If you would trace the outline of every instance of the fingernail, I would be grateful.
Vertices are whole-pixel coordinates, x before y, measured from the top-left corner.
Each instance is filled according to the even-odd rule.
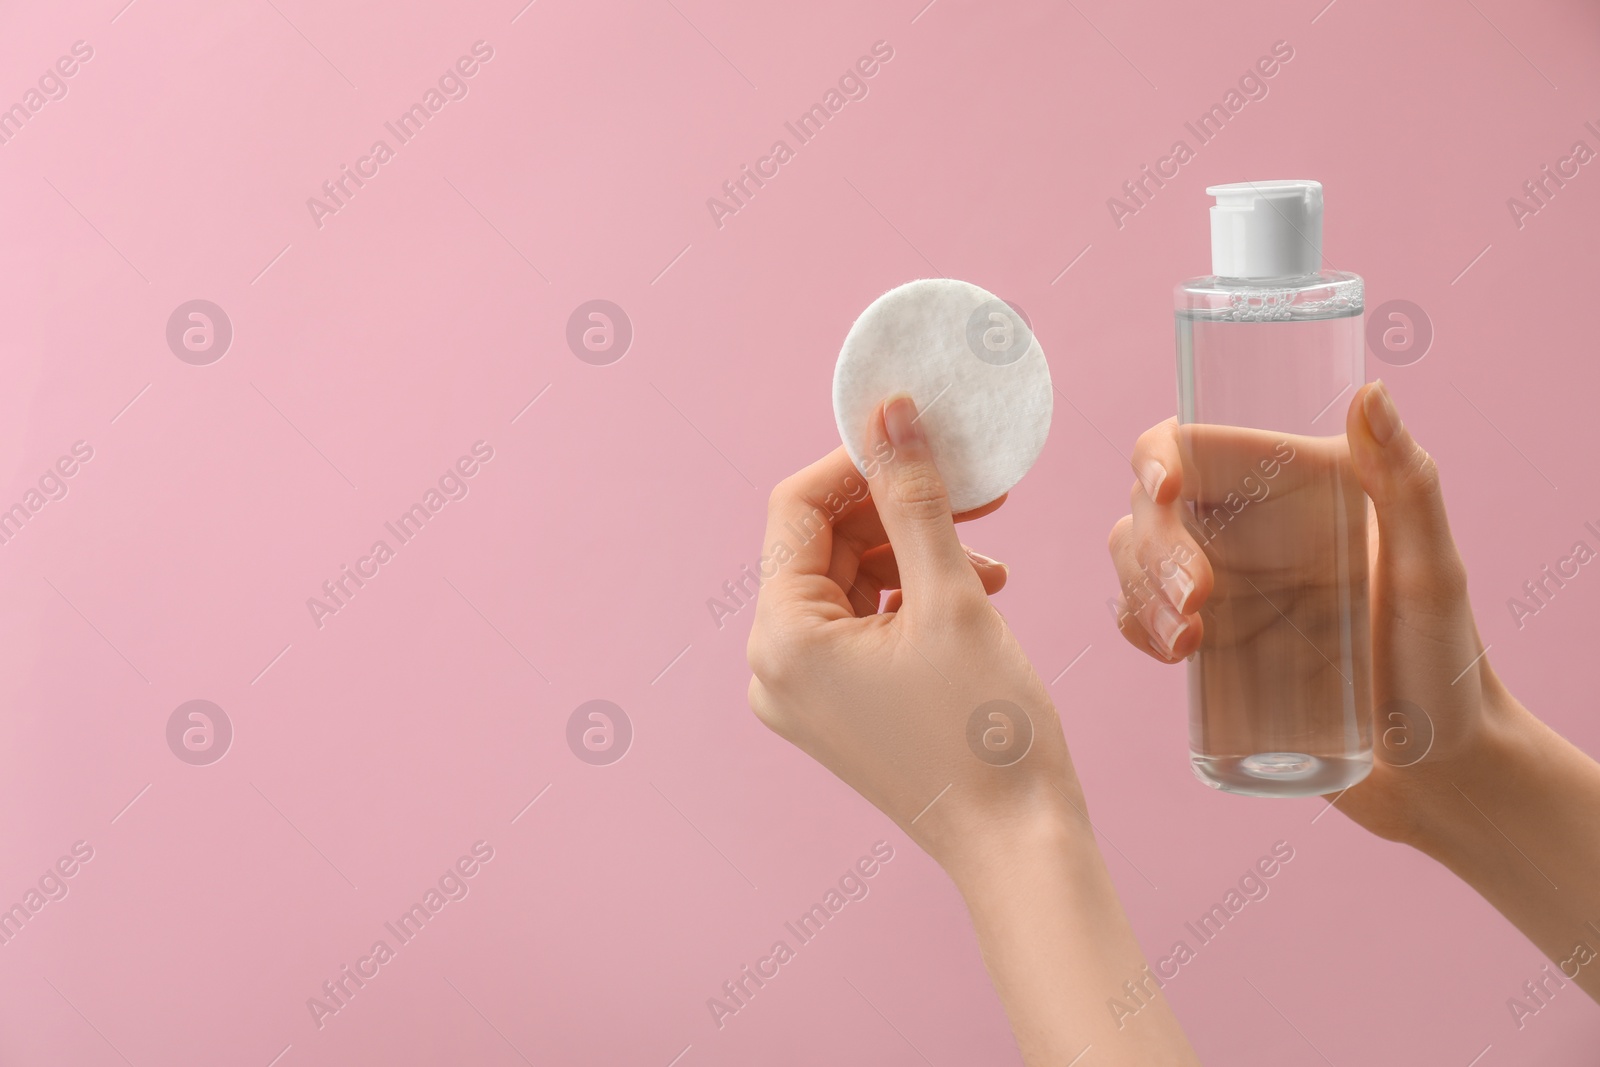
[[[1160,576],[1160,583],[1163,591],[1177,610],[1182,613],[1188,605],[1188,599],[1195,587],[1193,579],[1181,568],[1176,568],[1174,574]]]
[[[1173,650],[1177,642],[1188,628],[1189,623],[1169,605],[1158,602],[1154,614],[1154,635],[1167,659],[1173,659]]]
[[[1385,385],[1380,378],[1366,394],[1363,404],[1363,412],[1374,439],[1381,445],[1387,444],[1403,426]]]
[[[971,561],[980,567],[999,569],[1003,575],[1009,577],[1009,567],[1005,564],[968,548],[966,553]]]
[[[1144,462],[1139,469],[1138,474],[1141,484],[1149,498],[1153,501],[1166,478],[1167,474],[1166,468],[1158,460],[1150,459]]]
[[[887,401],[884,410],[885,429],[891,444],[897,448],[916,448],[924,445],[926,440],[921,423],[918,419],[916,406],[910,396],[901,393]]]

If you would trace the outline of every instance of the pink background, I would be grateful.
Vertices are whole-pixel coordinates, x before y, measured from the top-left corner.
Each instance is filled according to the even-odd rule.
[[[767,491],[837,442],[828,399],[832,360],[852,317],[883,289],[931,273],[970,279],[1022,305],[1064,393],[1045,455],[1002,512],[967,531],[974,545],[1014,567],[1000,604],[1056,696],[1117,884],[1147,951],[1160,956],[1276,840],[1291,842],[1296,859],[1166,990],[1203,1057],[1216,1063],[1571,1064],[1600,1042],[1600,1010],[1571,986],[1519,1031],[1504,1004],[1545,962],[1505,921],[1437,866],[1305,801],[1270,803],[1207,792],[1186,768],[1183,674],[1142,660],[1111,629],[1105,533],[1126,505],[1130,442],[1174,409],[1170,286],[1208,269],[1205,185],[1249,178],[1314,177],[1326,183],[1329,263],[1367,277],[1370,303],[1416,301],[1438,331],[1430,353],[1409,367],[1370,361],[1441,466],[1491,660],[1527,705],[1596,753],[1592,646],[1600,579],[1586,571],[1519,631],[1504,603],[1600,518],[1600,479],[1580,438],[1600,387],[1592,327],[1600,164],[1591,164],[1519,229],[1505,202],[1600,122],[1599,13],[1588,3],[1128,3],[824,2],[776,6],[680,0],[415,3],[102,1],[8,6],[0,16],[0,104],[19,99],[79,39],[94,55],[0,151],[0,506],[10,507],[78,440],[95,454],[0,552],[0,904],[19,900],[80,839],[95,855],[0,953],[0,1060],[8,1064],[639,1064],[1014,1063],[1016,1055],[956,892],[878,812],[758,724],[745,705],[747,611],[716,628],[705,603],[757,555]],[[705,1004],[879,839],[896,849],[870,888],[719,1031]],[[305,1004],[479,839],[495,857],[321,1030]],[[835,119],[719,230],[704,203],[734,177],[880,39],[895,53]],[[320,630],[305,603],[481,439],[495,458]],[[1295,54],[1230,124],[1119,230],[1105,204],[1281,39]],[[305,204],[480,39],[494,57],[341,211],[315,225]],[[589,766],[565,742],[572,709],[597,697],[625,708],[636,735],[623,761]],[[565,344],[568,315],[593,298],[625,308],[635,339],[620,362],[590,366]],[[167,317],[193,298],[220,304],[236,333],[221,361],[194,367],[167,348]],[[222,706],[235,732],[225,759],[194,767],[167,748],[167,718],[192,698]]]

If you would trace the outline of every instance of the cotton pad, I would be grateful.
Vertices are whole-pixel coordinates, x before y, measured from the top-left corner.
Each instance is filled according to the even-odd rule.
[[[912,396],[956,513],[983,506],[1010,490],[1033,465],[1047,438],[1053,405],[1051,379],[1042,349],[1022,316],[987,290],[957,279],[917,279],[883,294],[865,309],[846,336],[834,371],[833,398],[836,420],[844,445],[858,469],[865,470],[869,458],[868,423],[879,403],[901,391]]]

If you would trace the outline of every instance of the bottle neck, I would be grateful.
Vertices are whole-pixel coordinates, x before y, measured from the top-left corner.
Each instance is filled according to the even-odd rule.
[[[1258,276],[1238,277],[1222,275],[1214,275],[1216,282],[1223,286],[1245,288],[1296,288],[1321,278],[1320,272],[1313,271],[1308,273],[1277,276]]]

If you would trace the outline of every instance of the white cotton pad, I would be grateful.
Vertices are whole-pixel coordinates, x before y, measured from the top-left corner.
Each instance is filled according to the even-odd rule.
[[[1034,464],[1047,438],[1053,406],[1051,379],[1045,357],[1029,326],[1015,310],[984,289],[957,279],[917,279],[883,294],[865,309],[846,336],[834,371],[833,398],[836,420],[844,445],[858,469],[865,471],[869,457],[868,424],[878,404],[901,391],[912,396],[956,513],[983,506],[1010,490]]]

